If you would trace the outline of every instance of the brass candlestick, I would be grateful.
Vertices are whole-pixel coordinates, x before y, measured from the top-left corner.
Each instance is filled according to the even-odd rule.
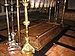
[[[17,0],[17,19],[18,31],[18,42],[20,42],[20,26],[19,15],[19,0]]]
[[[5,4],[6,14],[7,23],[8,33],[8,42],[10,43],[11,42],[11,38],[9,26],[9,19],[8,15],[9,17],[8,12],[8,8],[6,8],[10,5],[7,3],[7,0],[5,0]]]
[[[57,9],[55,5],[55,7],[54,18],[55,20],[54,21],[55,25],[59,25],[61,24],[57,23],[58,18]]]
[[[15,37],[16,33],[14,31],[14,15],[13,4],[13,0],[11,0],[11,18],[12,22],[11,20],[12,24],[12,30],[11,34],[12,38],[12,41],[15,41],[14,35]]]
[[[49,12],[48,19],[48,23],[52,22],[51,21],[51,8],[52,8],[51,4],[51,0],[47,1],[49,2]]]
[[[29,42],[28,30],[28,26],[30,22],[28,21],[28,17],[27,8],[28,4],[26,0],[22,0],[22,4],[24,5],[25,17],[25,21],[23,22],[25,26],[26,37],[25,38],[26,42],[23,47],[22,49],[22,53],[26,54],[27,55],[33,56],[32,52],[33,54],[35,51],[35,50],[31,45]]]
[[[49,17],[48,21],[50,24],[51,16],[51,7],[49,7]]]

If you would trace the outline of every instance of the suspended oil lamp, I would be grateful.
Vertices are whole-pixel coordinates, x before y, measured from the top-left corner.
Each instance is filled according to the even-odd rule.
[[[28,30],[28,26],[30,22],[28,20],[28,14],[27,9],[28,3],[27,2],[29,1],[23,0],[22,1],[22,3],[24,7],[25,15],[25,21],[23,22],[25,26],[25,30],[26,34],[25,39],[26,43],[24,45],[22,49],[22,53],[30,56],[33,56],[33,54],[31,54],[35,52],[35,50],[29,42]]]

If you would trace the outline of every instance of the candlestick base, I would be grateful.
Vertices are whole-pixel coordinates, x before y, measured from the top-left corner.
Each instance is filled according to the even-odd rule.
[[[35,50],[29,42],[29,38],[25,38],[26,42],[24,45],[24,47],[22,49],[22,53],[25,54],[30,54],[30,56],[32,56],[31,53],[35,53]]]
[[[17,53],[15,52],[17,51],[21,51],[21,47],[17,44],[19,43],[14,42],[16,41],[14,40],[10,42],[9,41],[8,51],[10,55]]]

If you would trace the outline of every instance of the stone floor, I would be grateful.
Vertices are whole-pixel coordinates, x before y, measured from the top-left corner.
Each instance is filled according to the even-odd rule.
[[[69,49],[61,46],[60,45],[56,45],[56,44],[51,48],[49,49],[45,55],[48,56],[75,56],[75,51]]]
[[[70,49],[65,47],[58,44],[54,44],[45,54],[47,56],[75,56],[75,49],[73,50]],[[71,46],[75,48],[75,31],[69,30],[64,34],[72,35],[71,36],[67,36],[63,35],[58,41],[58,42]],[[74,36],[74,38],[70,37],[73,36]]]

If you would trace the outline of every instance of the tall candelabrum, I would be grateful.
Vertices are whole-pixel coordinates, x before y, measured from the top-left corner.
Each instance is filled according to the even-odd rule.
[[[17,0],[17,19],[18,31],[18,42],[20,42],[20,26],[19,15],[19,6],[20,8],[19,4],[19,0]]]
[[[50,0],[50,4],[49,11],[49,21],[50,23],[52,16],[51,18],[52,14],[51,16],[52,13],[51,13],[53,9],[51,8],[54,7],[54,11],[53,14],[54,12],[53,18],[54,16],[54,21],[53,19],[54,23],[53,21],[52,24],[59,25],[63,22],[63,20],[61,20],[62,22],[60,22],[59,16],[60,18],[60,12],[59,14],[60,10],[59,12],[60,8],[61,3],[60,5],[60,0]],[[64,13],[64,8],[63,10],[63,15]],[[62,18],[63,18],[63,17],[62,16]]]
[[[62,15],[61,24],[63,28],[64,26],[64,20],[65,10],[66,4],[66,0],[62,1],[64,2],[63,5]]]
[[[32,52],[33,53],[35,53],[35,50],[29,42],[28,30],[28,26],[30,22],[29,20],[28,22],[28,12],[27,11],[28,1],[24,0],[22,0],[22,3],[24,7],[25,17],[25,21],[23,23],[25,26],[25,32],[26,34],[25,39],[26,43],[24,45],[22,49],[22,53],[27,54],[25,55],[33,56]]]
[[[17,44],[14,38],[15,36],[16,35],[14,31],[13,18],[13,1],[11,0],[11,13],[12,25],[12,32],[10,33],[9,23],[9,19],[8,8],[9,4],[8,4],[7,0],[5,0],[6,13],[7,24],[8,30],[8,50],[9,54],[15,54],[15,51],[20,51],[21,49],[21,48],[18,44],[18,42]]]
[[[54,0],[56,1],[55,4],[55,13],[54,11],[55,23],[56,25],[60,25],[60,23],[56,22],[60,20],[58,20],[59,18],[59,8],[60,10],[59,5],[59,0]]]
[[[9,44],[11,42],[11,38],[9,26],[9,22],[8,11],[7,6],[8,8],[9,4],[7,4],[7,0],[5,0],[5,4],[4,4],[6,8],[6,16],[7,22],[8,34],[8,38]]]
[[[50,22],[51,18],[51,7],[49,3],[49,16],[48,20],[49,18],[48,22]],[[49,2],[50,2],[50,1],[49,0]]]
[[[51,23],[51,18],[55,19],[53,20],[54,22],[52,22],[52,24],[57,24],[57,10],[56,10],[56,0],[49,0],[50,3],[49,3],[49,19],[48,22],[50,22]],[[51,15],[52,14],[52,11],[54,9],[53,15]],[[53,16],[53,17],[50,16]],[[52,8],[54,8],[52,9]]]
[[[12,41],[16,41],[15,40],[14,36],[17,34],[14,32],[14,15],[13,10],[14,12],[13,7],[13,1],[11,0],[11,16],[12,28],[11,37],[12,35]]]

